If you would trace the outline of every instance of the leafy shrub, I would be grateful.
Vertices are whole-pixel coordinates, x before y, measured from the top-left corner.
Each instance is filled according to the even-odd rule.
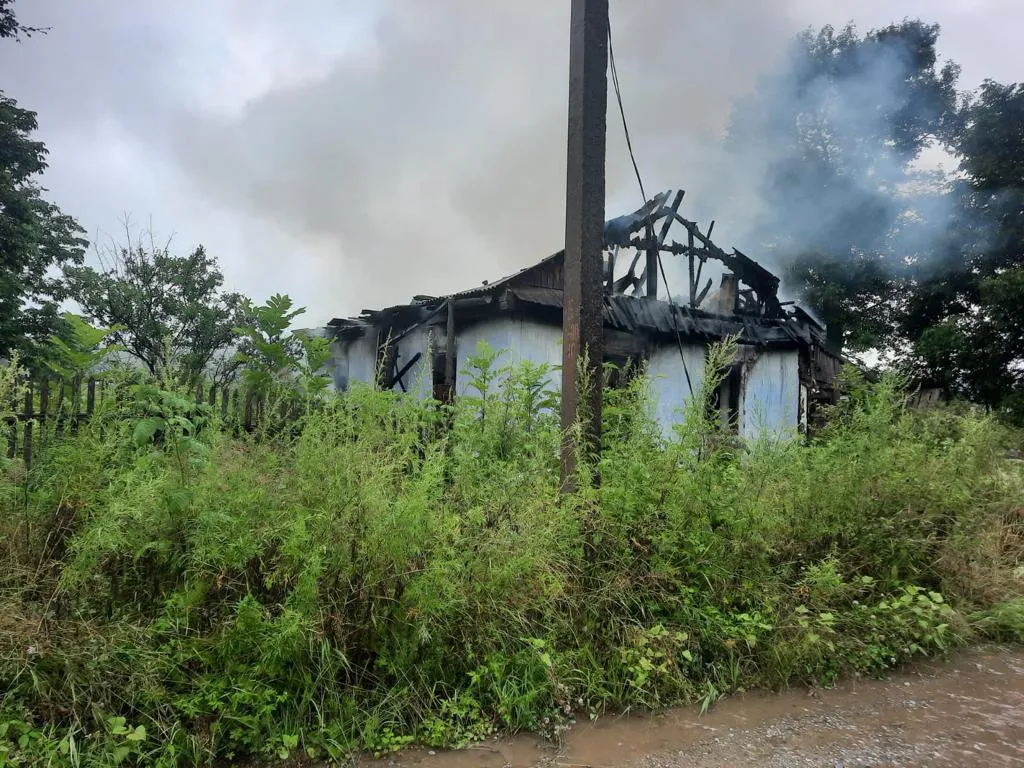
[[[164,385],[126,383],[115,405],[41,453],[27,476],[2,480],[4,563],[0,597],[0,764],[191,765],[244,756],[340,758],[361,747],[381,755],[416,741],[433,746],[462,745],[501,729],[556,733],[580,713],[697,701],[705,708],[729,690],[801,682],[829,682],[846,673],[880,674],[915,656],[942,652],[972,637],[1019,638],[1022,472],[1000,452],[1006,436],[993,421],[978,413],[908,413],[899,381],[851,382],[851,395],[809,443],[759,440],[739,446],[706,414],[711,392],[732,351],[728,344],[714,353],[704,388],[670,440],[655,427],[643,375],[607,393],[600,487],[560,497],[558,401],[545,367],[503,365],[503,356],[483,346],[467,365],[471,394],[448,406],[357,386],[339,397],[308,391],[300,429],[234,436],[217,429],[217,413]]]

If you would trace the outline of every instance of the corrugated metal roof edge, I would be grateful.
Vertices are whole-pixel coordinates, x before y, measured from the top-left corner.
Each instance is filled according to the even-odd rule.
[[[605,295],[604,321],[607,327],[630,332],[644,332],[673,337],[677,332],[685,336],[702,338],[707,340],[719,338],[739,332],[744,339],[777,346],[783,344],[815,344],[824,347],[824,338],[811,327],[801,323],[794,317],[771,319],[747,315],[723,315],[672,304],[664,301],[619,295]],[[562,292],[554,288],[512,288],[508,291],[517,303],[561,310],[562,306]]]
[[[838,357],[828,344],[823,332],[792,315],[782,318],[771,319],[748,315],[723,315],[657,300],[620,295],[605,295],[604,300],[604,322],[607,327],[628,332],[641,332],[670,338],[677,333],[687,337],[711,341],[737,333],[746,341],[771,346],[800,346],[813,344]],[[450,299],[462,299],[501,292],[511,296],[517,304],[562,310],[562,290],[534,287],[510,287],[500,292],[501,284],[491,284],[484,289],[463,292],[429,302],[396,306],[391,312],[428,311],[430,307],[440,307]],[[327,325],[337,333],[345,331],[356,332],[374,327],[373,318],[390,310],[381,310],[373,315],[350,319],[334,319]],[[423,320],[414,320],[409,327],[419,324]]]
[[[451,299],[466,298],[496,293],[514,279],[519,278],[536,269],[542,268],[555,260],[564,256],[564,250],[560,250],[536,263],[522,268],[518,271],[504,276],[492,282],[453,293],[383,308],[378,310],[366,311],[358,317],[346,318],[334,318],[327,323],[327,327],[351,327],[366,323],[368,319],[381,314],[398,312],[408,308],[434,306]]]

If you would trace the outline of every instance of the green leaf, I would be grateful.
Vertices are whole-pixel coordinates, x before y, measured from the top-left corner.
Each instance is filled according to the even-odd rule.
[[[162,419],[143,419],[136,423],[133,433],[133,439],[136,445],[141,446],[151,442],[155,435],[165,423]]]
[[[111,756],[114,763],[119,764],[123,762],[131,753],[131,747],[122,745],[114,749]]]
[[[127,740],[138,743],[143,742],[146,738],[146,731],[145,726],[139,725],[126,736]]]

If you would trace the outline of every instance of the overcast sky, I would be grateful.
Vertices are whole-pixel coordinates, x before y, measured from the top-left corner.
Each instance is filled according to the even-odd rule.
[[[282,291],[309,308],[306,324],[406,300],[414,294],[443,294],[507,274],[559,249],[563,239],[568,0],[89,0],[20,0],[16,8],[23,24],[52,27],[50,34],[0,46],[0,88],[39,114],[40,135],[51,151],[46,183],[52,199],[102,241],[118,234],[123,216],[172,240],[182,253],[200,243],[221,260],[227,286],[260,300]],[[961,87],[973,88],[986,78],[1015,83],[1024,69],[1024,4],[1018,0],[717,0],[610,0],[615,47],[634,144],[649,193],[668,187],[688,189],[684,211],[703,220],[714,215],[721,245],[730,243],[729,185],[716,175],[707,158],[725,127],[732,100],[748,92],[779,60],[788,41],[801,28],[854,21],[862,31],[910,16],[941,23],[940,51],[963,66]],[[640,202],[615,113],[609,116],[608,216],[635,209]]]

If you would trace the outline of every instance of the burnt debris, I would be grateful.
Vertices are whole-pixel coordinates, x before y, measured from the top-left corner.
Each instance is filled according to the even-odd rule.
[[[640,290],[646,287],[650,271],[657,266],[651,255],[662,253],[687,258],[689,279],[688,306],[698,310],[713,286],[710,280],[701,288],[703,267],[710,259],[720,262],[746,287],[738,291],[739,311],[769,317],[780,317],[785,313],[778,297],[779,278],[736,248],[730,254],[718,246],[711,239],[714,221],[704,233],[698,224],[681,216],[678,211],[685,193],[679,190],[671,205],[665,205],[672,193],[668,191],[662,193],[633,213],[610,220],[605,226],[605,240],[607,252],[606,275],[614,274],[615,264],[623,249],[635,249],[636,253],[625,276],[615,281],[608,280],[609,292],[633,295],[646,295]],[[686,244],[667,238],[673,224],[681,225],[686,234]],[[635,271],[641,255],[648,255],[643,273],[636,278]],[[655,238],[654,231],[660,222],[660,230]]]
[[[608,220],[604,228],[605,252],[602,307],[606,358],[642,360],[660,345],[707,344],[738,334],[740,344],[756,349],[799,349],[803,382],[823,399],[831,399],[832,381],[844,361],[840,351],[829,345],[824,327],[805,311],[779,299],[779,278],[739,250],[726,251],[712,241],[713,221],[706,230],[678,213],[685,193],[664,191],[633,213]],[[410,303],[377,310],[364,310],[359,317],[331,320],[326,330],[342,344],[360,339],[376,344],[379,386],[406,389],[408,371],[420,358],[393,352],[411,333],[430,330],[442,343],[430,362],[435,371],[435,393],[451,398],[455,374],[455,337],[463,329],[484,320],[510,316],[529,318],[548,325],[561,324],[564,301],[564,250],[518,272],[448,296],[415,296]],[[675,300],[657,278],[665,258],[685,258],[688,284]],[[628,260],[628,267],[617,277],[615,268]],[[717,291],[708,273],[720,276]]]

